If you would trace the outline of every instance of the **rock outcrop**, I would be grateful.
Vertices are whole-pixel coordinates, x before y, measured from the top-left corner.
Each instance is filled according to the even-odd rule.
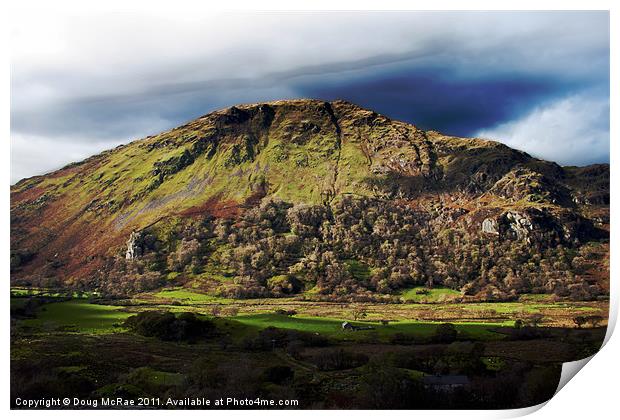
[[[129,238],[127,242],[127,249],[124,257],[128,260],[133,260],[141,256],[143,251],[142,240],[143,236],[141,232],[132,231]]]
[[[491,218],[487,218],[483,220],[482,225],[482,232],[487,234],[498,235],[498,237],[500,233],[499,230],[499,226],[496,220]]]

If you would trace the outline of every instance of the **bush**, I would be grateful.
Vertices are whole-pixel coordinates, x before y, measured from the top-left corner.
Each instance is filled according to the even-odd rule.
[[[176,316],[170,312],[143,312],[130,317],[125,321],[124,325],[135,333],[149,337],[156,337],[163,340],[170,341],[177,341],[194,340],[211,335],[214,331],[215,327],[211,321],[198,319],[194,313],[181,313]]]
[[[312,357],[312,363],[316,365],[319,369],[324,371],[350,369],[358,367],[368,363],[369,358],[364,354],[350,352],[340,349],[336,350],[330,350],[322,351]]]
[[[296,346],[321,347],[325,346],[329,344],[328,340],[323,336],[316,334],[301,331],[281,329],[273,327],[269,327],[259,332],[258,336],[252,339],[245,339],[244,347],[249,350],[270,350],[274,348],[286,348],[294,342]]]
[[[293,310],[277,309],[274,312],[279,315],[293,316],[297,314],[297,311]]]
[[[449,323],[445,323],[438,326],[435,332],[433,337],[433,341],[440,343],[450,343],[456,340],[458,333],[454,325]]]
[[[520,328],[516,328],[512,329],[510,335],[512,340],[527,340],[538,339],[546,337],[549,334],[545,332],[542,329],[530,326],[524,326]]]
[[[298,293],[301,289],[301,285],[299,281],[294,277],[289,275],[279,275],[269,278],[267,281],[267,286],[273,294],[277,296],[281,296],[293,294]]]
[[[425,402],[426,398],[421,384],[412,380],[406,373],[399,369],[379,364],[371,364],[365,369],[366,371],[360,378],[360,395],[359,404],[361,408],[368,409],[395,409],[418,408]]]

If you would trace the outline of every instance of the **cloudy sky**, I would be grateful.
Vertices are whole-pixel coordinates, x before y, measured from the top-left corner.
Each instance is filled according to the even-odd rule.
[[[240,103],[292,98],[346,99],[389,116],[452,135],[484,137],[499,140],[541,158],[578,165],[609,161],[609,17],[607,12],[270,12],[167,15],[119,13],[79,15],[14,15],[11,24],[11,182],[51,170],[122,143],[166,130],[213,110]]]

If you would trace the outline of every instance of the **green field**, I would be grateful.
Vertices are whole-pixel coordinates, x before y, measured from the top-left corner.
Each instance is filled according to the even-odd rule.
[[[242,315],[231,318],[241,323],[259,329],[271,326],[277,328],[292,329],[325,335],[331,338],[347,340],[367,339],[375,334],[379,340],[386,340],[398,333],[409,335],[416,338],[427,338],[432,336],[440,323],[409,321],[390,322],[387,326],[379,323],[363,322],[353,322],[353,325],[373,328],[372,330],[350,331],[341,329],[342,320],[319,317],[312,317],[290,316],[275,314],[254,314],[252,315]],[[455,323],[454,325],[462,336],[467,339],[486,340],[501,339],[505,335],[493,331],[496,327],[512,325],[511,321],[506,323]]]
[[[80,292],[64,291],[60,291],[56,289],[36,288],[15,287],[11,287],[10,292],[12,297],[18,298],[23,297],[39,296],[44,297],[63,297],[82,298],[97,297],[100,295],[96,292]]]
[[[353,341],[374,341],[387,342],[396,334],[402,334],[415,339],[425,339],[433,335],[438,325],[446,322],[453,323],[463,340],[497,340],[505,337],[496,331],[498,327],[513,326],[516,318],[527,320],[530,314],[543,314],[543,324],[557,325],[558,320],[572,327],[571,314],[594,314],[602,313],[596,302],[550,302],[548,295],[533,295],[516,302],[444,303],[448,296],[456,296],[458,292],[443,288],[434,288],[419,294],[420,287],[409,289],[400,296],[409,303],[389,304],[335,304],[301,300],[295,298],[231,299],[216,297],[195,289],[171,287],[159,291],[142,294],[117,306],[94,304],[85,299],[74,299],[45,304],[36,309],[35,318],[21,319],[19,325],[45,331],[63,331],[101,334],[125,331],[120,325],[132,312],[149,310],[179,312],[193,312],[212,319],[212,314],[219,314],[216,323],[226,323],[231,337],[241,338],[270,326],[322,334],[334,340]],[[32,311],[24,306],[29,298],[23,289],[11,289],[11,311]],[[372,329],[351,331],[341,329],[342,321],[354,319],[354,311],[362,311],[364,315],[354,324]],[[32,300],[41,297],[54,297],[55,292],[51,290],[37,290],[31,296]],[[289,311],[293,316],[277,313]],[[386,326],[380,320],[388,320]]]
[[[120,311],[123,307],[92,304],[82,300],[67,301],[47,304],[38,309],[36,318],[32,319],[27,319],[23,321],[26,326],[51,330],[56,329],[63,328],[71,331],[89,333],[110,333],[120,330],[117,324],[123,321],[132,314]]]
[[[341,329],[342,319],[304,316],[290,316],[270,313],[246,314],[228,318],[222,318],[221,322],[229,321],[229,327],[245,334],[272,326],[277,328],[290,329],[321,334],[337,340],[353,341],[375,337],[383,342],[398,333],[422,339],[432,336],[440,322],[393,321],[386,325],[374,322],[353,322],[354,325],[362,327],[373,327],[369,330],[350,331]],[[121,310],[124,307],[92,304],[80,299],[46,304],[37,310],[37,318],[22,321],[25,326],[51,330],[63,329],[70,332],[95,333],[99,334],[104,333],[118,332],[124,329],[118,325],[132,314]],[[492,331],[498,327],[507,325],[510,323],[455,323],[456,328],[464,339],[492,340],[503,338],[502,334]],[[239,327],[233,328],[237,322]]]
[[[453,298],[461,296],[460,292],[447,288],[427,288],[419,286],[405,290],[400,295],[403,300],[409,302],[426,302],[430,303],[447,301]]]
[[[493,302],[473,303],[461,304],[460,307],[467,310],[474,311],[493,311],[498,314],[505,315],[523,313],[537,313],[545,309],[562,309],[570,311],[571,313],[578,312],[586,312],[591,310],[591,307],[585,305],[581,305],[577,302],[571,303],[543,303],[534,300],[532,301],[510,302]]]

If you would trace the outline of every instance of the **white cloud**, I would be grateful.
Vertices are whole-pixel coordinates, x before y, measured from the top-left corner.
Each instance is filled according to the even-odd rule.
[[[53,102],[103,95],[142,93],[151,89],[176,83],[201,82],[226,78],[258,78],[311,66],[351,62],[378,56],[403,55],[424,62],[452,60],[456,71],[463,71],[473,76],[502,71],[525,71],[535,73],[555,73],[558,68],[569,74],[587,74],[600,67],[600,48],[607,49],[604,13],[538,12],[345,12],[216,13],[191,15],[185,12],[167,15],[124,13],[105,13],[69,16],[51,11],[43,16],[29,13],[11,18],[13,109],[46,106]]]
[[[60,168],[71,162],[77,162],[105,150],[110,149],[122,143],[118,139],[105,141],[85,142],[73,139],[26,136],[14,133],[11,137],[11,180],[12,184],[22,179],[33,175],[32,168],[37,168],[37,174],[46,173]]]
[[[584,95],[574,95],[534,109],[521,118],[479,131],[477,137],[496,140],[515,148],[527,152],[536,157],[554,161],[564,165],[580,165],[598,161],[603,162],[607,160],[609,155],[609,100]]]

